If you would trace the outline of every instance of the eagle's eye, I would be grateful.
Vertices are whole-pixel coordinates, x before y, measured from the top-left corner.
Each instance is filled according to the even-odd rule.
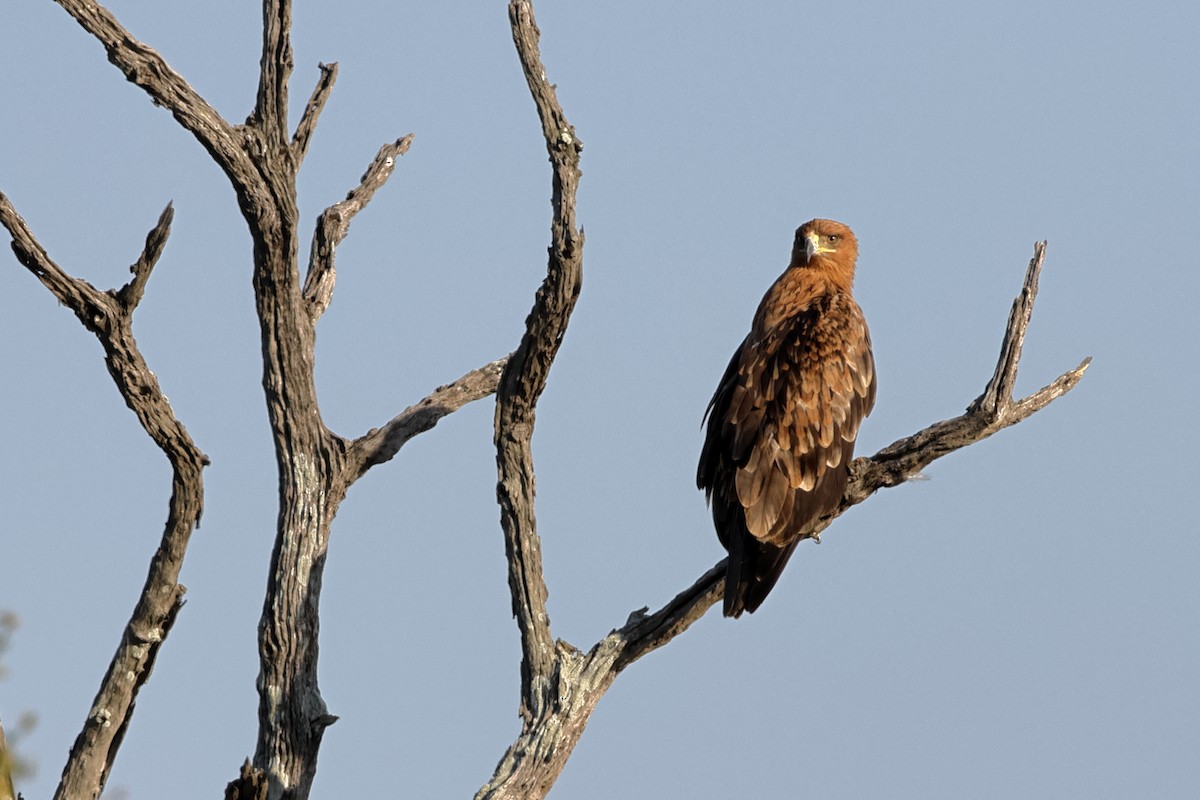
[[[827,236],[829,243],[837,243],[840,239],[842,237],[838,234],[831,234]]]

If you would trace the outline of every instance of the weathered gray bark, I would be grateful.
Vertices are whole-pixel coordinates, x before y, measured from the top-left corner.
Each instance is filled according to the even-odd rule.
[[[334,254],[352,219],[391,174],[397,159],[411,145],[411,136],[383,146],[356,187],[322,214],[312,241],[306,280],[300,282],[296,179],[320,113],[336,80],[336,65],[321,65],[320,77],[294,134],[287,130],[288,82],[292,69],[290,0],[264,0],[262,54],[256,105],[245,124],[231,125],[151,48],[135,39],[105,8],[90,0],[58,0],[59,4],[106,48],[109,60],[194,135],[229,177],[253,240],[253,280],[263,353],[263,386],[278,465],[280,510],[259,636],[259,732],[254,758],[227,790],[231,796],[307,797],[314,776],[322,733],[335,719],[325,708],[317,680],[320,587],[331,522],[349,486],[374,465],[389,461],[408,440],[465,404],[493,393],[505,359],[488,364],[439,389],[379,428],[351,441],[331,432],[322,420],[313,377],[314,327],[331,300],[336,277]],[[176,476],[167,527],[140,600],[64,770],[57,798],[95,798],[100,794],[132,712],[134,700],[179,609],[184,589],[177,581],[189,535],[199,522],[202,497],[201,469],[208,461],[187,436],[137,349],[131,333],[131,318],[170,229],[170,207],[151,234],[130,283],[118,291],[100,292],[54,265],[7,199],[0,195],[0,219],[11,234],[17,258],[97,335],[105,349],[110,371],[126,401],[170,460]]]
[[[514,43],[539,116],[552,168],[552,218],[547,275],[536,296],[523,338],[512,355],[471,371],[355,440],[333,433],[322,420],[313,375],[316,325],[331,301],[336,282],[335,253],[355,214],[369,202],[413,142],[410,136],[383,145],[356,186],[320,216],[311,242],[305,278],[300,277],[296,178],[337,75],[336,65],[321,65],[319,78],[295,132],[288,132],[288,80],[292,69],[290,0],[264,0],[262,53],[256,105],[244,125],[229,124],[156,52],[130,35],[108,11],[91,0],[55,0],[107,50],[109,60],[194,136],[227,174],[253,239],[253,283],[263,356],[263,385],[279,474],[279,515],[259,633],[259,730],[254,754],[226,789],[227,798],[306,798],[311,790],[323,731],[335,720],[323,703],[317,679],[320,593],[331,523],[350,485],[372,467],[392,459],[406,442],[465,404],[496,392],[497,493],[509,567],[509,584],[522,647],[519,711],[523,727],[478,798],[541,798],[555,783],[599,700],[623,669],[684,631],[722,597],[723,560],[653,615],[642,608],[586,652],[552,637],[534,508],[534,472],[530,445],[537,406],[581,288],[583,235],[574,216],[582,144],[565,116],[541,60],[530,0],[511,0],[508,8]],[[189,537],[201,518],[203,456],[174,414],[132,338],[131,320],[167,238],[172,215],[169,206],[149,235],[127,286],[104,293],[69,275],[51,260],[6,197],[0,194],[0,223],[9,230],[17,258],[99,338],[118,390],[171,463],[175,478],[162,544],[152,560],[147,582],[63,773],[56,798],[95,798],[100,794],[131,716],[136,697],[181,606],[179,573]],[[844,511],[882,489],[909,480],[935,459],[1021,421],[1078,384],[1088,360],[1033,395],[1017,401],[1011,396],[1046,248],[1040,242],[1009,320],[998,364],[982,395],[958,418],[937,423],[855,463],[841,506],[814,531],[815,536]]]
[[[724,560],[717,564],[655,614],[634,611],[626,623],[585,652],[551,635],[533,500],[534,471],[530,446],[536,403],[566,328],[582,276],[582,235],[576,231],[574,211],[581,143],[559,104],[540,57],[537,26],[528,0],[511,0],[509,9],[515,43],[540,117],[553,171],[551,244],[548,275],[537,296],[522,343],[510,361],[497,394],[496,437],[501,515],[509,563],[509,582],[522,645],[520,712],[523,728],[498,765],[492,778],[476,795],[477,800],[527,800],[545,797],[561,773],[599,700],[624,668],[683,632],[723,596]],[[879,489],[908,481],[935,459],[1021,421],[1077,385],[1090,359],[1027,398],[1014,401],[1012,392],[1045,252],[1045,242],[1037,245],[1003,339],[1000,360],[984,392],[961,417],[937,423],[853,464],[851,479],[837,512],[822,521],[810,535],[816,536],[847,509],[867,499]]]
[[[508,9],[523,70],[537,107],[552,167],[552,234],[547,275],[526,322],[526,332],[507,365],[498,387],[495,433],[499,479],[498,497],[509,565],[509,583],[522,639],[521,716],[527,725],[546,712],[556,658],[545,606],[547,597],[533,507],[534,487],[531,442],[537,400],[542,392],[581,288],[583,236],[575,222],[575,202],[582,146],[559,106],[553,85],[548,81],[538,53],[538,33],[529,3],[513,2]]]
[[[143,296],[146,283],[165,246],[173,214],[169,205],[147,238],[144,250],[131,268],[134,277],[121,289],[101,292],[83,280],[69,276],[47,254],[7,198],[0,193],[0,223],[9,231],[15,256],[96,336],[104,349],[108,369],[125,402],[171,463],[173,478],[168,517],[159,548],[153,556],[143,591],[130,619],[66,765],[56,798],[98,797],[130,719],[138,691],[149,678],[157,653],[175,621],[186,588],[177,582],[188,542],[201,517],[203,498],[202,469],[208,462],[175,415],[155,376],[140,353],[132,333],[132,314]]]
[[[525,687],[525,668],[522,673],[522,730],[498,765],[492,780],[477,793],[476,800],[528,800],[544,797],[560,775],[599,700],[624,668],[682,633],[723,597],[725,566],[723,559],[656,613],[647,614],[648,609],[633,611],[628,620],[585,652],[562,640],[556,640],[534,690],[537,705],[530,709]],[[850,480],[838,510],[823,520],[809,536],[818,536],[835,518],[883,488],[895,486],[914,478],[934,460],[1020,422],[1076,386],[1090,363],[1090,358],[1031,395],[1017,401],[1011,396],[1045,254],[1045,242],[1037,243],[1021,292],[1016,298],[1002,342],[1000,359],[984,391],[961,416],[934,424],[852,464]],[[541,641],[552,640],[542,592],[539,601],[513,604],[522,632],[533,623],[521,615],[545,622]],[[532,500],[513,514],[514,518],[533,521]],[[530,637],[521,636],[525,659],[530,661]],[[536,545],[536,533],[530,526],[521,537]]]

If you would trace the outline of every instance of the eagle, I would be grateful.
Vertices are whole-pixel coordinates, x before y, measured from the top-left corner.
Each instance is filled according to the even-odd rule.
[[[697,486],[705,492],[720,543],[728,550],[723,615],[734,618],[756,610],[774,586],[798,542],[809,535],[820,519],[836,511],[846,486],[859,426],[875,404],[876,376],[867,322],[852,294],[858,242],[846,224],[817,218],[797,228],[789,266],[766,292],[755,313],[749,333],[733,355],[705,412],[706,435],[697,470]]]

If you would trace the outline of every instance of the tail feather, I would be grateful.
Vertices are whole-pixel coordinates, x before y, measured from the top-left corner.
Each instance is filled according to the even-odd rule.
[[[754,538],[747,532],[729,537],[729,557],[727,566],[724,599],[724,616],[738,618],[745,612],[752,613],[758,609],[775,585],[796,547],[798,539],[782,547],[762,542]]]
[[[733,535],[728,543],[729,556],[727,562],[723,612],[724,616],[736,618],[741,616],[745,609],[746,592],[749,581],[743,578],[745,566],[744,547],[745,535]]]

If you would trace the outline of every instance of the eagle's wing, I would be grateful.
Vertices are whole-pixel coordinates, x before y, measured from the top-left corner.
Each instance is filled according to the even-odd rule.
[[[769,331],[751,334],[734,355],[709,407],[706,438],[698,471],[698,485],[707,491],[719,537],[731,554],[725,612],[739,615],[742,608],[753,611],[772,588],[799,538],[819,519],[836,510],[844,491],[859,425],[874,404],[876,382],[869,336],[861,310],[849,295],[820,296]]]

